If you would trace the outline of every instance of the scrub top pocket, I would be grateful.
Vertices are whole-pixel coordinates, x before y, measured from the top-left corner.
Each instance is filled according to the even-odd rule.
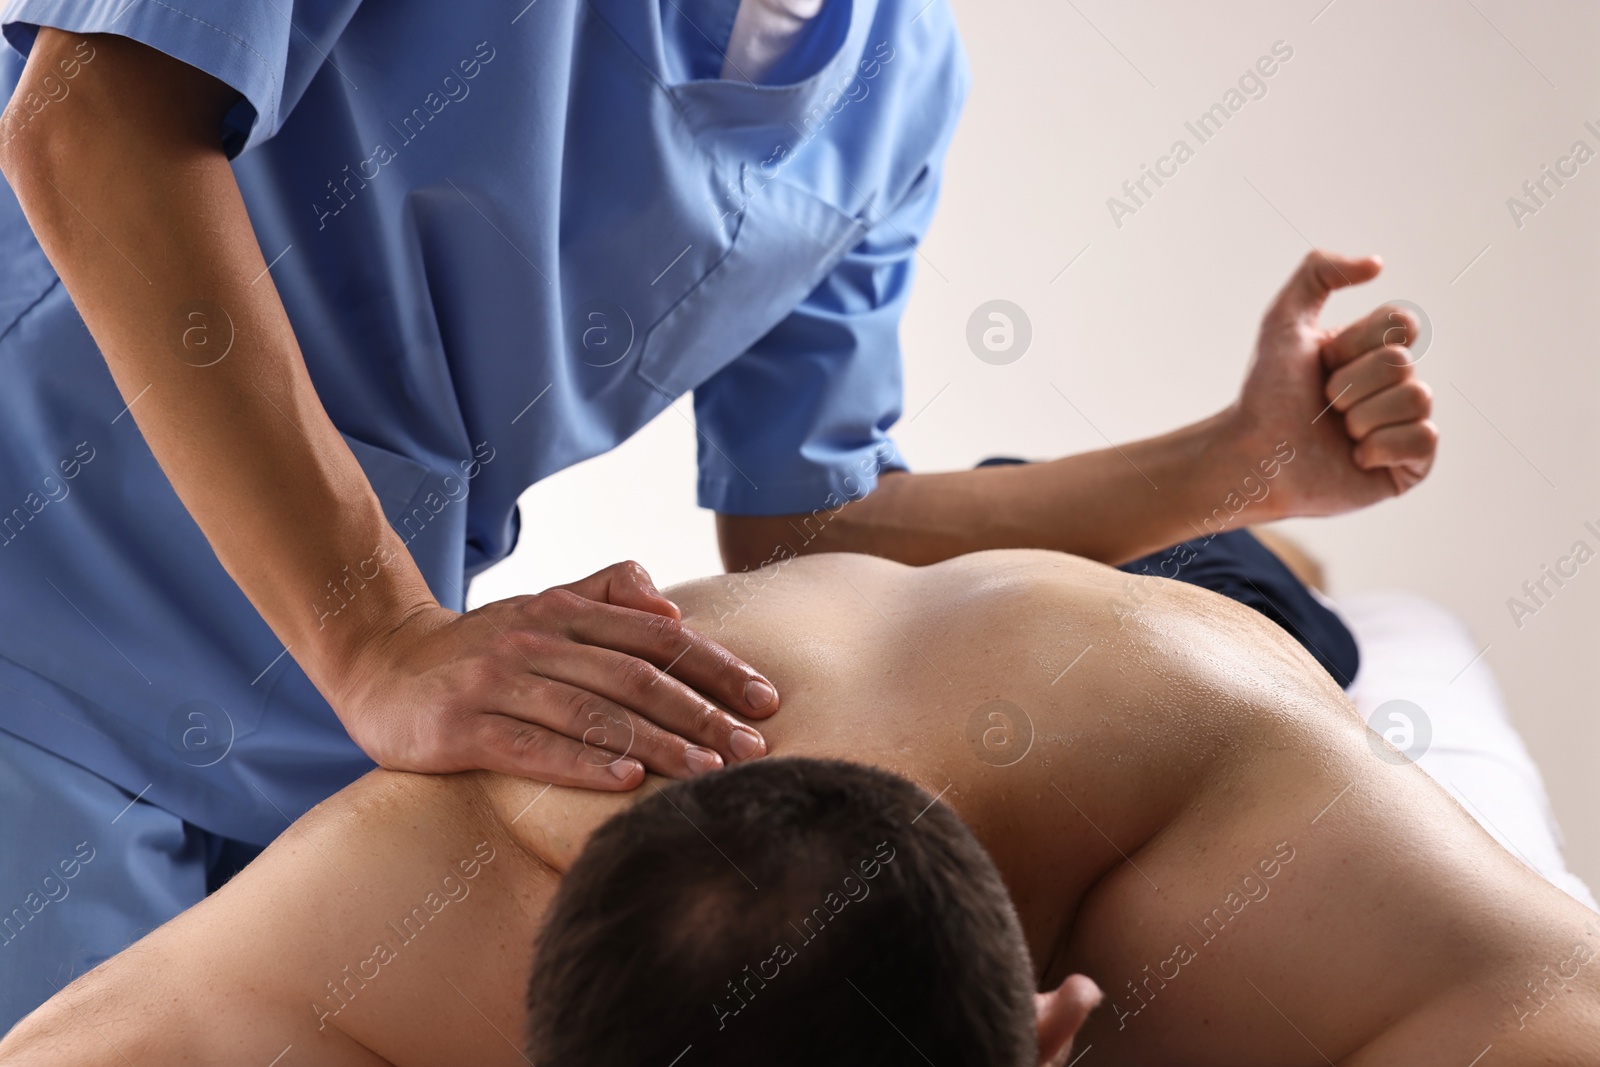
[[[670,398],[692,390],[744,352],[795,308],[866,231],[866,223],[785,182],[774,180],[752,187],[728,254],[646,332],[636,373]],[[741,171],[747,185],[755,173],[748,165]]]
[[[622,321],[631,350],[618,346],[615,367],[660,396],[669,402],[709,379],[789,315],[868,229],[865,222],[791,182],[767,176],[762,164],[775,137],[788,134],[786,122],[837,80],[838,57],[850,55],[838,33],[825,41],[835,57],[802,84],[764,88],[715,78],[672,85],[656,40],[625,40],[616,0],[597,0],[586,8],[581,34],[600,61],[581,67],[571,85],[563,182],[582,187],[606,210],[563,215],[563,248],[583,253],[563,261],[563,312],[576,362],[609,369],[610,351],[580,343],[584,337],[615,338],[617,334],[587,328]],[[711,113],[723,116],[723,122],[705,122]]]

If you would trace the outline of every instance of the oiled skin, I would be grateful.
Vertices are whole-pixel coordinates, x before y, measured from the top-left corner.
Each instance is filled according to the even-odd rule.
[[[707,578],[668,591],[695,625],[768,674],[784,695],[783,712],[761,725],[774,755],[840,756],[904,774],[961,813],[993,855],[1016,901],[1043,989],[1081,970],[1109,994],[1077,1041],[1083,1064],[1292,1065],[1477,1065],[1600,1064],[1600,921],[1505,852],[1419,770],[1381,755],[1340,690],[1289,637],[1255,613],[1192,587],[1163,582],[1153,598],[1129,591],[1120,572],[1057,553],[1001,550],[916,569],[860,555],[806,557],[752,577]],[[0,1045],[0,1063],[24,1065],[267,1063],[371,1064],[518,1063],[529,945],[558,878],[593,828],[631,799],[478,773],[440,778],[376,772],[317,807],[224,889],[72,985]],[[449,876],[457,888],[408,942],[391,928]],[[973,712],[996,699],[1016,706],[1008,725]],[[373,963],[379,940],[394,946],[392,959]]]

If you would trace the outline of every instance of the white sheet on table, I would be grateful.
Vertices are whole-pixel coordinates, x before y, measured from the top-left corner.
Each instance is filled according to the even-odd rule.
[[[1414,593],[1386,591],[1341,596],[1330,602],[1354,632],[1361,657],[1361,668],[1348,692],[1365,720],[1389,700],[1409,700],[1428,716],[1433,738],[1414,762],[1450,792],[1503,846],[1557,886],[1592,909],[1600,910],[1587,885],[1566,868],[1560,830],[1551,810],[1542,777],[1510,719],[1500,689],[1465,624],[1448,610]]]

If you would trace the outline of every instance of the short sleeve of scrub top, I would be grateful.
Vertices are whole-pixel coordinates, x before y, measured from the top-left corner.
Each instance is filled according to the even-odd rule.
[[[943,162],[970,81],[965,58],[958,45],[918,55],[914,39],[873,50],[844,96],[857,101],[840,107],[837,123],[853,108],[916,106],[928,125],[907,141],[923,148],[908,184],[861,212],[862,237],[792,312],[738,358],[695,389],[695,409],[700,432],[698,494],[699,505],[725,514],[778,515],[835,508],[872,491],[881,472],[909,469],[888,433],[903,409],[899,324],[910,293],[918,249],[935,213]],[[883,68],[898,63],[926,71],[926,81],[909,88],[906,99],[872,100],[872,93],[889,85]],[[915,121],[901,111],[901,122]]]
[[[6,38],[20,51],[28,52],[41,24],[79,33],[109,33],[134,39],[209,74],[242,94],[224,119],[223,146],[230,158],[276,134],[361,0],[184,0],[181,7],[158,0],[13,0],[4,10]]]
[[[917,244],[931,216],[937,192],[937,172],[930,166],[905,200],[873,227],[796,310],[738,359],[695,390],[695,412],[700,431],[698,495],[699,505],[726,514],[794,514],[835,507],[871,492],[882,472],[909,469],[888,433],[902,413],[902,379],[898,327],[910,290]],[[752,404],[751,397],[767,398],[766,404]]]

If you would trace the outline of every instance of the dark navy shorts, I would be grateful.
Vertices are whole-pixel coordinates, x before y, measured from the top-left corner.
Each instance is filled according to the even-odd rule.
[[[1359,665],[1359,654],[1353,634],[1338,616],[1313,596],[1310,590],[1248,530],[1238,529],[1188,541],[1121,565],[1118,569],[1131,574],[1148,574],[1197,585],[1230,598],[1265,615],[1295,638],[1343,688],[1349,688]],[[983,461],[979,466],[1013,465],[1027,461],[999,457]]]
[[[1355,638],[1337,614],[1322,604],[1282,561],[1245,528],[1192,540],[1124,564],[1117,569],[1134,574],[1151,574],[1193,584],[1228,597],[1263,614],[1297,639],[1344,689],[1351,684],[1360,662]]]

